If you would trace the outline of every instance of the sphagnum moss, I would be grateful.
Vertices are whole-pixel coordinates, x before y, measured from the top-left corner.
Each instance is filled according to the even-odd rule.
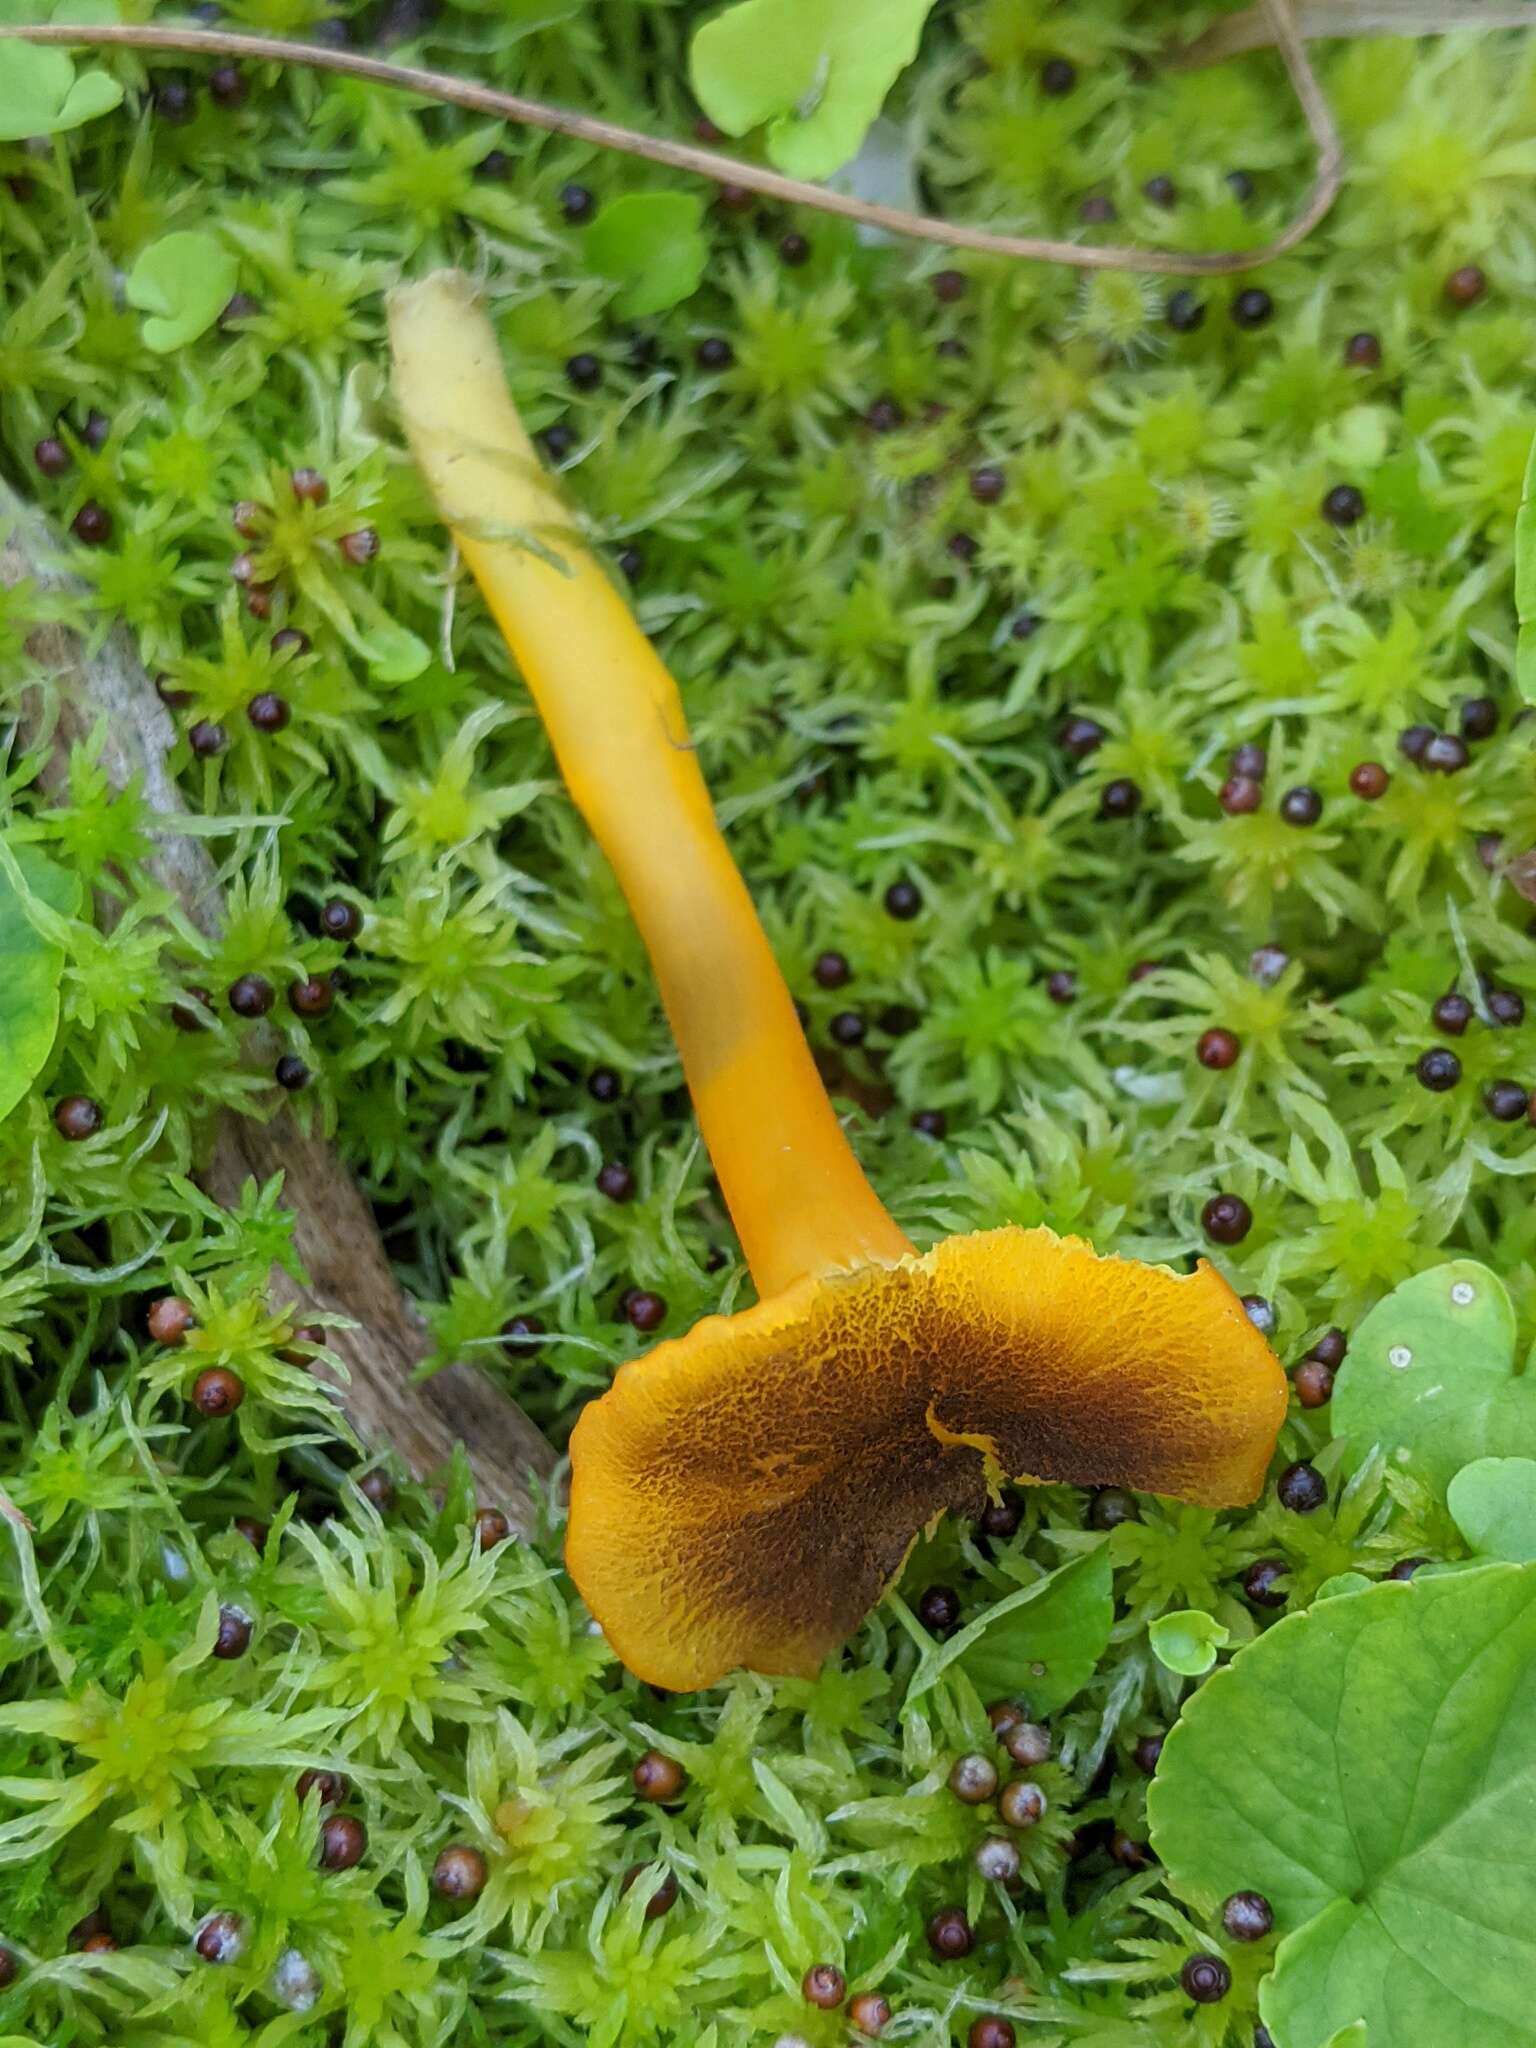
[[[1146,1653],[1148,1622],[1185,1606],[1218,1615],[1238,1640],[1346,1568],[1379,1578],[1460,1552],[1443,1510],[1369,1468],[1341,1490],[1327,1420],[1348,1329],[1395,1282],[1457,1250],[1490,1261],[1531,1308],[1530,1121],[1489,1112],[1536,1082],[1536,1024],[1492,995],[1536,990],[1536,949],[1506,863],[1536,842],[1533,727],[1514,718],[1512,528],[1529,436],[1536,245],[1521,187],[1536,61],[1526,39],[1332,47],[1320,60],[1350,157],[1338,212],[1262,277],[1145,290],[892,245],[720,197],[696,295],[637,322],[619,319],[581,241],[602,203],[664,175],[300,73],[107,59],[130,104],[43,147],[0,142],[0,432],[8,477],[50,515],[82,595],[9,576],[0,592],[0,676],[12,714],[53,685],[24,647],[39,620],[129,625],[180,734],[172,764],[228,899],[223,936],[208,939],[148,879],[149,812],[78,750],[60,786],[13,751],[5,838],[56,863],[61,1028],[44,1072],[0,1124],[0,1411],[10,1523],[0,1859],[0,2032],[85,2043],[842,2042],[853,2007],[895,2037],[999,2045],[1030,2035],[1247,2046],[1265,1958],[1182,1916],[1118,1845],[1145,1842],[1145,1784],[1181,1689]],[[280,1056],[309,1069],[294,1106],[358,1172],[445,1359],[473,1355],[558,1437],[649,1334],[622,1300],[664,1301],[669,1330],[744,1298],[731,1230],[698,1148],[643,957],[478,606],[452,584],[432,511],[377,396],[385,286],[443,261],[485,278],[527,415],[682,684],[703,767],[864,1166],[909,1236],[1039,1222],[1157,1260],[1210,1249],[1298,1375],[1277,1467],[1327,1482],[1316,1509],[1098,1511],[1069,1488],[1029,1489],[1012,1516],[925,1537],[893,1602],[818,1676],[661,1699],[624,1676],[560,1571],[556,1525],[525,1547],[481,1515],[466,1476],[371,1490],[260,1287],[289,1232],[273,1190],[221,1215],[188,1177],[216,1110],[271,1111]],[[1072,234],[1085,196],[1181,247],[1263,238],[1305,183],[1306,138],[1261,60],[1192,75],[1145,67],[1167,10],[981,3],[942,22],[902,91],[929,187],[956,211]],[[963,1623],[1065,1556],[1106,1545],[1120,1620],[1096,1674],[1051,1722],[1032,1828],[948,1789],[1009,1782],[994,1726],[1033,1717],[954,1678],[908,1703],[922,1594],[949,1587]],[[684,134],[690,7],[633,19],[593,0],[485,49],[473,15],[451,5],[420,33],[426,60]],[[117,278],[171,226],[210,232],[238,263],[238,291],[202,339],[156,357]],[[674,1798],[635,1799],[627,1776],[651,1750],[681,1773]],[[207,1416],[188,1398],[203,1372],[232,1374],[244,1398]],[[848,2003],[825,2014],[800,1988],[813,1968],[839,1972]],[[1420,1087],[1415,1062],[1454,1042],[1460,1082]],[[943,1918],[972,1942],[941,1962],[924,1931]],[[215,1655],[223,1610],[251,1628],[243,1654]]]

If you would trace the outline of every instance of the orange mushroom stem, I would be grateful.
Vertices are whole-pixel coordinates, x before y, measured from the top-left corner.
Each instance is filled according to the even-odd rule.
[[[567,1562],[619,1656],[644,1680],[679,1691],[698,1688],[738,1666],[810,1676],[892,1582],[917,1531],[946,1509],[975,1514],[1005,1478],[1126,1485],[1219,1506],[1257,1495],[1287,1406],[1284,1375],[1227,1283],[1203,1261],[1193,1274],[1097,1254],[1083,1241],[1012,1227],[952,1239],[920,1257],[868,1185],[826,1096],[762,927],[716,823],[674,682],[587,545],[535,453],[507,390],[494,331],[467,278],[450,271],[396,291],[389,307],[395,393],[418,464],[536,700],[572,795],[613,866],[648,947],[708,1148],[762,1299],[626,1364],[574,1429]]]

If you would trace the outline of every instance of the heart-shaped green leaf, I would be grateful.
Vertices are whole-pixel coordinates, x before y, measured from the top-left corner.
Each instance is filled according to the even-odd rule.
[[[24,1096],[49,1056],[57,1032],[60,983],[64,960],[63,951],[40,933],[24,907],[26,894],[62,915],[74,914],[80,893],[75,877],[29,845],[7,846],[8,860],[0,865],[0,1116],[7,1115]]]
[[[1491,1457],[1474,1461],[1455,1475],[1448,1488],[1447,1502],[1452,1516],[1473,1552],[1518,1563],[1536,1562],[1536,1460],[1514,1457]]]
[[[1336,1382],[1330,1411],[1334,1436],[1349,1439],[1351,1461],[1356,1464],[1378,1443],[1393,1464],[1413,1472],[1442,1498],[1454,1474],[1474,1460],[1496,1454],[1536,1455],[1536,1377],[1515,1374],[1515,1315],[1503,1283],[1479,1263],[1458,1259],[1408,1279],[1375,1307],[1357,1328]]]
[[[123,98],[123,87],[105,71],[96,69],[77,75],[74,61],[65,50],[8,41],[0,67],[0,142],[68,131],[116,107]]]
[[[913,60],[932,0],[742,0],[699,28],[691,46],[690,67],[695,94],[708,117],[727,133],[738,136],[769,121],[768,152],[773,164],[793,176],[812,179],[828,177],[856,154],[898,74]]]
[[[213,236],[191,230],[174,232],[145,247],[125,280],[128,302],[149,316],[143,326],[144,344],[156,353],[168,353],[188,343],[210,328],[234,292],[239,278],[236,258]]]
[[[1536,1567],[1492,1564],[1328,1600],[1276,1624],[1191,1697],[1165,1745],[1149,1796],[1152,1844],[1176,1892],[1205,1911],[1236,1890],[1256,1889],[1271,1902],[1282,1941],[1260,1998],[1265,2023],[1283,2048],[1325,2048],[1339,2031],[1363,2020],[1371,2042],[1456,2048],[1536,2048]]]
[[[1100,1545],[1033,1584],[1001,1600],[958,1634],[925,1654],[910,1685],[908,1699],[917,1699],[948,1667],[959,1665],[983,1699],[1011,1696],[1026,1698],[1033,1715],[1053,1714],[1075,1696],[1090,1679],[1105,1648],[1113,1622],[1112,1573],[1107,1547]]]
[[[581,246],[592,272],[622,285],[613,307],[621,318],[641,318],[682,302],[698,287],[708,260],[708,242],[702,231],[703,203],[695,194],[670,191],[626,193],[603,208],[586,231]]]
[[[1150,1624],[1149,1638],[1155,1657],[1168,1669],[1183,1676],[1198,1677],[1209,1671],[1215,1664],[1218,1652],[1229,1640],[1229,1629],[1201,1610],[1177,1610],[1159,1617]]]

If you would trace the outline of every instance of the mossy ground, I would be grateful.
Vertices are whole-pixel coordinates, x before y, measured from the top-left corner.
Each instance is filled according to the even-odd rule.
[[[284,1231],[266,1203],[220,1218],[186,1179],[218,1106],[270,1114],[278,1094],[219,994],[237,974],[348,973],[331,1016],[281,1027],[315,1076],[298,1101],[360,1175],[446,1359],[470,1351],[558,1437],[640,1339],[618,1313],[626,1287],[659,1292],[673,1333],[742,1285],[639,944],[477,601],[449,585],[444,541],[378,399],[382,289],[396,272],[451,258],[484,276],[531,424],[570,429],[567,475],[684,686],[708,778],[872,1178],[913,1236],[1019,1219],[1172,1261],[1202,1250],[1201,1207],[1219,1189],[1251,1204],[1252,1231],[1214,1254],[1237,1286],[1272,1300],[1286,1359],[1453,1249],[1487,1260],[1533,1310],[1532,1128],[1486,1113],[1488,1082],[1536,1083],[1536,1018],[1437,1039],[1429,1005],[1451,986],[1536,992],[1529,909],[1500,866],[1536,841],[1533,735],[1513,696],[1512,529],[1531,426],[1536,56],[1527,38],[1334,47],[1319,58],[1350,156],[1343,201],[1306,247],[1254,278],[1192,287],[1204,319],[1170,326],[1166,284],[865,245],[830,219],[715,206],[705,284],[638,331],[615,320],[557,196],[574,179],[603,197],[668,181],[629,162],[313,75],[256,68],[233,109],[176,63],[114,59],[129,105],[43,150],[0,144],[0,422],[8,474],[65,528],[88,499],[113,516],[107,545],[63,549],[90,593],[62,607],[91,634],[123,616],[193,722],[223,723],[227,750],[173,761],[232,899],[227,933],[210,946],[143,881],[142,810],[103,791],[87,752],[60,807],[13,748],[10,825],[127,906],[111,938],[71,925],[60,1041],[44,1080],[0,1128],[0,1389],[6,1487],[37,1526],[5,1562],[0,1936],[22,1959],[0,2031],[51,2044],[842,2041],[847,2025],[799,1996],[815,1961],[890,1997],[890,2040],[959,2041],[979,2011],[1010,2012],[1029,2043],[1248,2045],[1263,1958],[1185,1920],[1122,1842],[1145,1828],[1135,1742],[1167,1725],[1183,1685],[1152,1660],[1146,1625],[1168,1608],[1207,1608],[1240,1638],[1268,1617],[1237,1594],[1252,1559],[1283,1559],[1294,1605],[1331,1573],[1449,1549],[1456,1533],[1400,1487],[1297,1516],[1274,1503],[1222,1518],[1149,1503],[1116,1533],[1065,1488],[1025,1493],[1012,1537],[949,1526],[917,1549],[902,1590],[952,1585],[965,1613],[1095,1542],[1112,1544],[1120,1622],[1098,1676],[1056,1724],[1048,1811],[1011,1897],[974,1872],[984,1815],[942,1789],[953,1755],[987,1740],[980,1704],[961,1682],[903,1709],[915,1642],[893,1604],[814,1685],[743,1678],[696,1699],[654,1697],[615,1668],[558,1568],[559,1538],[471,1552],[468,1496],[405,1485],[380,1517],[344,1482],[352,1451],[295,1393],[258,1286]],[[991,0],[941,14],[898,101],[936,204],[1070,233],[1088,196],[1113,200],[1120,234],[1210,249],[1266,239],[1306,187],[1309,145],[1273,59],[1180,78],[1158,67],[1164,7]],[[419,39],[428,60],[667,132],[689,132],[685,5],[447,7]],[[142,245],[176,226],[211,230],[238,256],[248,315],[157,358],[117,285]],[[191,1416],[184,1359],[148,1339],[146,1302],[186,1290],[252,1392],[230,1422]],[[345,1770],[369,1847],[345,1874],[315,1871],[316,1803],[292,1792],[305,1765]],[[1499,724],[1453,775],[1411,767],[1396,738],[1489,696]],[[0,677],[13,708],[36,680],[23,640],[56,601],[24,588],[0,600]],[[438,1850],[481,1841],[493,1879],[469,1912],[429,1895]],[[230,576],[238,500],[265,504],[252,576],[276,589],[259,620]],[[691,1773],[675,1809],[637,1804],[627,1772],[653,1742]],[[1260,807],[1227,817],[1216,796],[1237,743],[1269,750]],[[1220,2005],[1192,2007],[1177,1974],[1194,1947],[1228,1952],[1237,1983]],[[377,637],[390,621],[452,659],[393,683]],[[210,1911],[244,1916],[245,1952],[215,1968],[190,1943]],[[945,1905],[971,1911],[975,1951],[940,1963],[922,1926]],[[103,1104],[101,1134],[66,1144],[50,1111],[75,1090]],[[256,1618],[243,1658],[208,1656],[220,1600]],[[654,1921],[624,1871],[662,1860],[680,1897]],[[1295,1409],[1281,1458],[1328,1454],[1326,1412]],[[243,0],[235,25],[306,27],[306,0]],[[1415,1058],[1443,1041],[1464,1069],[1443,1094],[1416,1084]],[[340,895],[365,915],[353,945],[319,935],[315,908]],[[178,1030],[170,1006],[189,985],[215,992],[208,1029]],[[1238,1034],[1237,1064],[1208,1072],[1194,1045],[1214,1025]],[[266,689],[293,703],[285,731],[256,732],[245,706]],[[1067,714],[1097,719],[1105,740],[1080,760],[1059,744]],[[69,1929],[99,1907],[119,1947],[81,1955]],[[1322,796],[1316,825],[1286,823],[1281,794],[1305,783]],[[1363,493],[1363,517],[1340,527],[1320,507],[1337,484]],[[596,1191],[602,1160],[634,1169],[633,1201]],[[1043,56],[1077,63],[1071,93],[1040,91]],[[1349,791],[1365,759],[1393,771],[1378,802]],[[1257,281],[1274,310],[1245,328],[1231,303]],[[295,500],[295,465],[325,473],[328,503]],[[1105,786],[1131,778],[1136,815],[1102,816]],[[546,1325],[537,1349],[500,1341],[518,1312]],[[810,974],[828,947],[853,969],[834,992]],[[49,433],[73,459],[50,481],[32,451]],[[1487,289],[1458,306],[1445,279],[1473,263]],[[353,567],[336,543],[368,526],[379,555]],[[883,907],[896,880],[922,891],[913,918]],[[577,392],[562,366],[585,351],[602,376]],[[187,120],[146,88],[191,82]],[[1345,360],[1355,332],[1379,338],[1379,365]],[[260,1554],[231,1524],[270,1523]]]

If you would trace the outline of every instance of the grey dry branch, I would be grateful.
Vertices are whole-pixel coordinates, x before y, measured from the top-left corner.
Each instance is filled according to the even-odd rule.
[[[520,1408],[467,1363],[454,1363],[417,1386],[410,1376],[432,1348],[425,1325],[395,1280],[368,1205],[345,1167],[324,1140],[305,1134],[286,1109],[265,1125],[227,1113],[219,1119],[203,1180],[215,1198],[230,1207],[253,1175],[259,1183],[281,1171],[285,1199],[294,1215],[294,1247],[311,1280],[303,1289],[275,1266],[267,1284],[272,1300],[295,1306],[299,1323],[317,1311],[346,1317],[350,1326],[327,1330],[327,1342],[348,1367],[349,1380],[337,1388],[341,1406],[363,1444],[392,1448],[417,1477],[426,1477],[443,1466],[457,1442],[463,1441],[481,1501],[499,1508],[521,1535],[529,1533],[538,1517],[532,1482],[548,1483],[558,1461],[553,1447]],[[146,807],[169,821],[185,809],[166,764],[175,730],[124,629],[116,628],[93,654],[68,629],[48,624],[32,635],[28,649],[58,684],[50,702],[34,691],[29,740],[49,749],[40,780],[52,791],[66,785],[70,751],[104,727],[101,768],[115,789],[137,781]],[[222,903],[214,868],[200,840],[168,828],[145,865],[200,930],[212,935],[221,923]],[[80,587],[53,565],[59,551],[44,521],[0,483],[0,587],[29,579],[45,590]]]
[[[279,62],[352,76],[606,148],[908,237],[981,253],[1094,270],[1125,270],[1183,276],[1225,275],[1260,267],[1299,245],[1329,212],[1341,188],[1342,154],[1338,133],[1293,18],[1293,0],[1260,0],[1268,40],[1277,45],[1317,150],[1313,182],[1298,213],[1274,239],[1254,249],[1196,253],[1120,245],[1091,246],[976,227],[857,198],[691,144],[649,135],[603,119],[500,90],[448,73],[274,37],[155,25],[0,25],[0,37],[84,47],[126,47]]]
[[[1425,37],[1465,31],[1536,26],[1536,9],[1529,0],[1513,0],[1513,4],[1497,4],[1497,0],[1292,0],[1295,31],[1305,40],[1378,36]],[[1174,52],[1172,60],[1181,68],[1200,69],[1277,42],[1273,12],[1266,5],[1255,5],[1213,24],[1191,43]]]

